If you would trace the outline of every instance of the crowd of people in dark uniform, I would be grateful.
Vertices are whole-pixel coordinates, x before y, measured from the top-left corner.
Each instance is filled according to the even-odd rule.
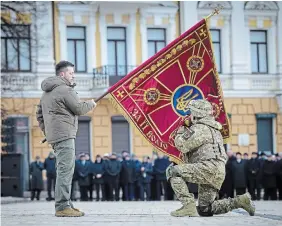
[[[106,154],[103,156],[97,155],[94,162],[91,161],[88,154],[81,153],[76,161],[75,170],[73,178],[73,183],[72,200],[76,200],[75,191],[75,185],[77,182],[79,188],[81,201],[92,201],[95,193],[95,201],[118,201],[121,199],[124,201],[143,200],[161,200],[162,195],[165,200],[174,200],[174,194],[172,189],[166,178],[166,169],[171,163],[167,157],[161,154],[153,155],[153,160],[148,156],[143,157],[142,161],[139,161],[135,155],[131,155],[127,152],[123,151],[121,156],[112,153],[111,155]]]
[[[84,153],[79,154],[76,161],[72,184],[72,200],[90,201],[94,200],[99,201],[129,201],[138,200],[142,201],[147,200],[175,200],[174,193],[166,178],[166,169],[171,163],[167,157],[159,153],[153,155],[151,159],[149,156],[144,156],[141,162],[134,154],[130,155],[127,151],[123,151],[121,155],[113,153],[111,155],[107,154],[103,156],[97,155],[95,161],[91,161],[90,156]],[[226,164],[226,175],[225,180],[219,193],[219,199],[227,197],[233,197],[249,191],[253,200],[278,200],[282,200],[282,153],[275,155],[255,152],[249,157],[247,153],[243,155],[239,152],[235,155],[231,152],[227,152],[229,158]],[[30,165],[31,183],[31,199],[40,198],[40,193],[43,188],[43,182],[42,171],[46,169],[48,198],[47,196],[46,201],[54,200],[51,193],[54,188],[56,179],[55,158],[52,152],[44,162],[40,162],[39,157]],[[198,189],[197,185],[188,183],[189,190],[197,197]],[[81,195],[76,195],[78,190]]]
[[[238,195],[244,194],[247,190],[251,195],[253,200],[259,200],[263,197],[263,200],[282,200],[282,153],[274,155],[269,153],[264,153],[258,154],[257,152],[253,152],[249,158],[248,153],[242,154],[238,151],[235,156],[232,152],[227,152],[229,158],[226,165],[226,173],[225,180],[219,193],[219,198],[228,197],[234,197],[234,193]]]

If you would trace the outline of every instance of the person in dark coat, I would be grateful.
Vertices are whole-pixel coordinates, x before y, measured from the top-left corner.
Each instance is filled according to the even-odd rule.
[[[80,156],[80,160],[78,160],[77,168],[78,180],[79,188],[80,186],[81,201],[88,201],[88,190],[90,182],[89,183],[89,178],[90,166],[91,168],[90,162],[86,161],[85,153]]]
[[[151,182],[153,170],[152,164],[148,162],[149,158],[148,156],[144,156],[141,164],[139,182],[140,180],[140,200],[143,201],[145,200],[144,196],[144,192],[146,192],[146,199],[147,201],[151,200]]]
[[[279,200],[282,200],[282,151],[277,157],[276,168],[277,174],[276,178],[278,193],[279,195],[278,196]]]
[[[124,160],[121,162],[122,166],[120,176],[120,180],[123,190],[122,188],[124,195],[124,200],[127,201],[132,201],[134,198],[134,187],[135,177],[136,173],[135,164],[133,160],[131,160],[129,155],[126,155]]]
[[[225,198],[229,198],[227,197],[234,198],[234,189],[233,172],[232,173],[233,166],[233,162],[236,161],[236,157],[234,156],[232,151],[228,151],[227,153],[228,157],[228,160],[225,166],[226,170],[225,179],[219,192],[219,197],[220,199]]]
[[[272,156],[270,153],[268,156],[267,154],[268,159],[264,161],[262,168],[262,185],[264,189],[264,195],[263,199],[265,200],[269,200],[269,199],[273,200],[277,200],[276,185],[276,174],[277,176],[276,168],[277,170],[275,161],[273,161]]]
[[[156,175],[153,169],[151,183],[151,200],[155,201],[156,200],[157,200],[156,182]],[[153,168],[154,169],[155,160],[158,158],[157,154],[154,152],[153,151],[151,163]]]
[[[97,154],[95,162],[92,164],[92,168],[91,171],[93,174],[93,178],[94,178],[93,182],[96,190],[96,201],[100,201],[100,190],[102,194],[102,201],[104,201],[106,200],[105,193],[104,176],[104,161],[99,154],[98,156]]]
[[[93,201],[93,185],[94,187],[93,182],[93,174],[90,170],[88,175],[89,179],[89,184],[88,188],[89,196],[89,201]],[[93,163],[90,158],[89,154],[85,154],[86,161],[90,163],[90,168]]]
[[[137,157],[136,155],[132,154],[132,158],[134,162],[135,166],[135,173],[136,171],[134,178],[134,197],[135,201],[141,200],[140,199],[140,184],[139,179],[141,174],[140,171],[141,167],[141,163]]]
[[[109,165],[110,157],[109,159],[109,154],[107,153],[106,152],[103,156],[103,165],[104,177],[103,175],[104,179],[105,195],[105,200],[107,201],[111,201],[110,198],[110,185],[111,181],[110,180],[110,175],[107,173],[106,168],[108,163]]]
[[[31,200],[34,200],[35,196],[35,192],[36,194],[36,199],[39,200],[40,200],[40,194],[43,189],[43,177],[42,172],[44,168],[44,164],[40,161],[40,157],[38,156],[36,156],[36,160],[35,161],[31,163],[30,167],[31,183]]]
[[[122,190],[122,200],[125,201],[125,195],[124,188],[122,184],[122,182],[123,181],[119,180],[119,186]],[[130,154],[126,151],[124,149],[121,154],[122,161],[120,162],[125,161],[125,157]]]
[[[103,165],[105,166],[105,172],[106,172],[108,177],[109,193],[109,199],[110,201],[114,201],[113,196],[113,191],[115,191],[115,200],[118,201],[119,201],[119,177],[121,169],[121,162],[117,160],[117,155],[114,153],[112,153],[112,154],[109,161],[105,162],[107,164]]]
[[[124,187],[121,180],[120,175],[119,176],[119,181],[118,188],[119,194],[121,190],[122,192],[122,200],[125,201],[124,191]],[[118,160],[121,164],[122,165],[123,160],[123,156],[121,154],[117,154],[117,162]]]
[[[246,161],[242,159],[242,156],[240,152],[237,152],[236,155],[236,161],[234,161],[232,166],[233,178],[234,187],[236,191],[236,195],[242,195],[246,192],[247,184],[247,178],[246,165]]]
[[[261,164],[260,163],[257,152],[252,152],[252,155],[250,160],[248,160],[247,165],[247,173],[248,187],[248,191],[249,191],[251,195],[253,200],[255,200],[261,196],[257,193],[260,193],[259,183],[260,169]]]
[[[166,200],[168,199],[167,192],[167,186],[168,184],[166,176],[166,170],[169,165],[170,165],[170,162],[167,157],[166,159],[162,153],[159,153],[154,165],[153,170],[156,176],[156,188],[157,200],[161,200],[161,195],[162,189],[164,192],[164,200]]]
[[[45,159],[44,164],[44,169],[46,170],[47,182],[47,189],[48,197],[46,199],[47,201],[56,200],[52,197],[51,193],[52,189],[52,186],[54,191],[55,191],[56,173],[55,158],[55,156],[53,152],[50,152],[48,158]]]

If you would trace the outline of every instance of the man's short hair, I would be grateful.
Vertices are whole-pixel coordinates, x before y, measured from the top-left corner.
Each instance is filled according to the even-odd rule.
[[[236,155],[241,155],[239,156],[243,155],[239,152],[237,152]]]
[[[70,67],[74,67],[74,64],[70,63],[72,62],[66,61],[60,61],[56,66],[56,75],[58,76],[60,73],[61,72],[65,70],[65,68]]]

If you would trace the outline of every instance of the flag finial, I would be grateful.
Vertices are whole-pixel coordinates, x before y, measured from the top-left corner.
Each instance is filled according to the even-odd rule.
[[[219,11],[223,9],[223,6],[221,5],[217,7],[216,7],[211,14],[206,17],[206,19],[208,19],[215,15],[217,15],[221,12]]]

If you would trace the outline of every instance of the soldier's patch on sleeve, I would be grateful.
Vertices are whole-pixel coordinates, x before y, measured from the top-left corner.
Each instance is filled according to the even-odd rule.
[[[188,140],[195,132],[189,128],[187,127],[185,127],[185,131],[182,135],[183,139]]]

